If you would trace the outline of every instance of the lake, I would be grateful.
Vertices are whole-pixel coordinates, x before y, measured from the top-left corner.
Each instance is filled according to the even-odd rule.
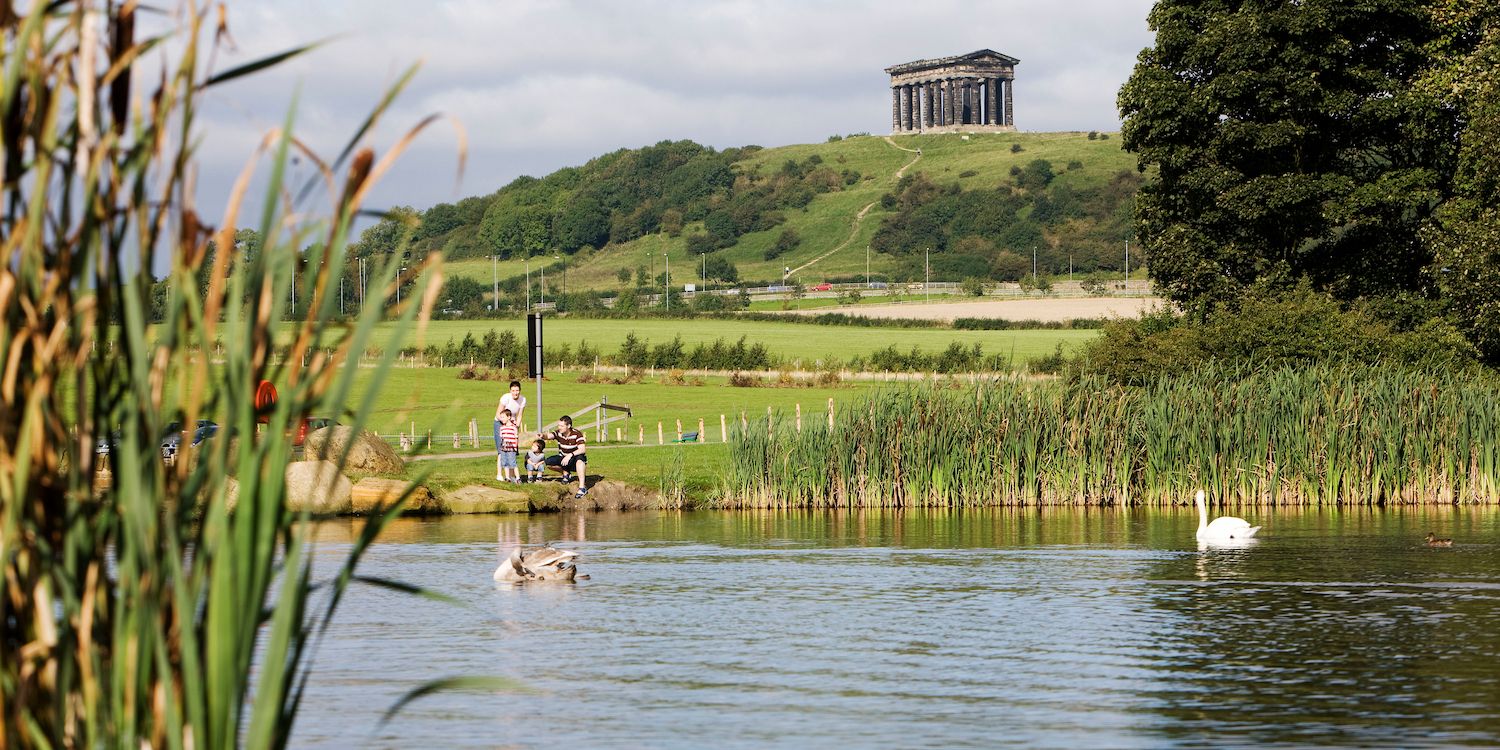
[[[855,748],[860,747],[1174,747],[1335,744],[1369,746],[1500,745],[1500,509],[1436,506],[1392,509],[1245,509],[1236,513],[1266,527],[1248,549],[1199,549],[1193,538],[1197,517],[1190,509],[1000,509],[959,511],[665,512],[400,520],[374,546],[360,572],[419,585],[456,598],[462,607],[363,586],[351,594],[320,652],[294,740],[295,747]],[[588,582],[510,586],[490,580],[497,558],[497,528],[508,541],[550,542],[579,551]],[[524,690],[441,693],[421,698],[382,726],[381,714],[407,691],[428,680],[460,675],[496,675],[516,679]],[[326,576],[359,522],[339,521],[320,526],[319,553]],[[1428,549],[1421,540],[1429,529],[1456,540],[1452,549]]]

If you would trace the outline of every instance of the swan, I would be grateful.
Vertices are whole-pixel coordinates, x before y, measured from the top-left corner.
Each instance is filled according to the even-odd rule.
[[[493,577],[494,581],[509,582],[542,581],[573,582],[577,579],[588,579],[587,575],[579,576],[573,561],[579,554],[573,551],[556,549],[549,543],[529,552],[519,546],[511,550],[494,572]]]
[[[1450,538],[1437,538],[1434,532],[1429,532],[1426,536],[1425,540],[1426,546],[1433,547],[1451,547],[1454,541]]]
[[[1199,524],[1196,534],[1196,539],[1201,542],[1221,542],[1229,540],[1243,540],[1252,538],[1262,527],[1250,525],[1246,520],[1234,517],[1220,517],[1208,522],[1204,491],[1198,490],[1195,501],[1199,517]]]

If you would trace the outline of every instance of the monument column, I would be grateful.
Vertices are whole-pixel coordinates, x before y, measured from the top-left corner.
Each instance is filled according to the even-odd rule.
[[[999,125],[996,110],[998,98],[997,93],[998,78],[987,78],[985,85],[986,100],[985,113],[985,124],[990,125]]]
[[[953,126],[957,126],[962,124],[962,109],[961,98],[962,92],[961,81],[954,79],[949,79],[949,90],[950,94],[949,109],[949,124]]]
[[[899,103],[900,107],[899,118],[899,130],[904,132],[910,129],[910,90],[909,86],[903,85],[899,87],[900,96]]]
[[[979,125],[983,124],[981,101],[981,80],[977,78],[971,79],[970,86],[970,123],[974,125]]]
[[[935,85],[930,81],[923,84],[927,103],[924,123],[927,128],[931,128],[935,123],[935,112],[934,99]]]
[[[1003,124],[1007,126],[1014,126],[1013,115],[1013,78],[1007,78],[1004,82],[1004,120]]]
[[[899,89],[893,85],[891,89],[892,97],[892,132],[899,132],[900,122],[900,102]]]

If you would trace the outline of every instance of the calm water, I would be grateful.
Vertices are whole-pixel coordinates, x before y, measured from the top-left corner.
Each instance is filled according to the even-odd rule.
[[[1248,510],[1240,513],[1266,525],[1263,540],[1249,549],[1198,550],[1192,512],[1147,510],[798,513],[693,512],[550,516],[498,521],[508,539],[559,540],[581,552],[586,583],[512,588],[490,580],[496,561],[496,517],[400,521],[371,554],[362,572],[430,587],[464,601],[463,608],[365,588],[355,591],[321,653],[294,745],[301,747],[888,747],[1309,745],[1332,744],[1369,746],[1500,745],[1500,511],[1425,507],[1413,510]],[[383,727],[378,718],[405,691],[432,678],[484,674],[516,677],[529,693],[445,693],[421,699]],[[342,556],[352,525],[324,526],[320,551]],[[1457,539],[1455,549],[1428,549],[1420,539],[1429,529]]]

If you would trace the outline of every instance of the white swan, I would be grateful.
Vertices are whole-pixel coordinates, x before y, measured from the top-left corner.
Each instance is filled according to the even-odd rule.
[[[546,543],[540,548],[528,552],[519,546],[511,550],[494,572],[493,577],[495,581],[514,583],[529,581],[545,581],[572,582],[578,579],[589,579],[588,575],[579,575],[573,560],[578,557],[578,553],[568,550],[559,550]],[[504,547],[504,530],[502,525],[500,532],[500,541],[502,552]]]
[[[1254,537],[1261,527],[1251,525],[1245,520],[1234,517],[1221,517],[1209,522],[1207,516],[1204,491],[1198,490],[1195,500],[1200,522],[1196,534],[1196,539],[1200,542],[1222,542],[1232,540],[1245,540]]]

